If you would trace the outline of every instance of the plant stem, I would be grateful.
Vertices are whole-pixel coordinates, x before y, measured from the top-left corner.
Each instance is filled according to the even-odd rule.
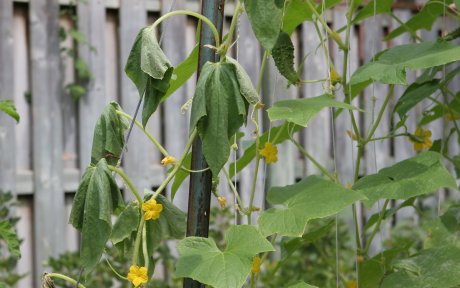
[[[214,24],[206,17],[198,13],[190,11],[182,10],[177,10],[168,13],[162,16],[155,21],[152,25],[153,28],[155,28],[164,20],[170,17],[177,15],[186,15],[191,16],[197,18],[207,24],[211,30],[213,34],[216,43],[216,47],[220,47],[220,39],[218,31]]]
[[[244,208],[243,204],[238,192],[229,175],[228,171],[224,168],[222,170],[224,173],[226,177],[228,183],[231,189],[234,194],[238,204],[242,210]]]
[[[169,154],[163,146],[155,139],[153,135],[146,130],[139,121],[136,120],[135,122],[136,126],[138,126],[157,148],[165,157],[168,156],[169,156]],[[128,119],[132,121],[134,119],[130,115],[122,111],[117,111],[117,114]]]
[[[416,33],[416,32],[411,29],[398,17],[392,12],[390,10],[390,16],[402,26],[410,33],[412,37],[413,37],[420,42],[423,42],[423,39],[419,36]]]
[[[120,169],[114,166],[110,165],[108,165],[108,168],[112,171],[116,173],[120,176],[121,176],[124,181],[128,186],[139,203],[140,207],[141,206],[143,202],[142,198],[127,175]]]
[[[142,234],[142,246],[144,261],[144,265],[147,269],[148,272],[149,262],[149,258],[147,244],[147,238],[146,229],[146,225],[143,225]]]
[[[337,43],[342,50],[346,51],[348,50],[348,46],[344,44],[336,32],[333,32],[330,28],[316,9],[316,8],[311,2],[311,0],[304,1],[309,7],[313,13],[317,18],[317,19],[325,29],[329,36],[331,38]]]
[[[386,209],[390,201],[390,199],[387,199],[384,203],[384,205],[381,211],[380,212],[378,220],[367,242],[363,252],[366,256],[373,240],[375,236],[381,225],[381,223],[385,215]]]
[[[258,124],[259,113],[255,106],[253,112],[252,122],[254,123],[255,127],[255,138],[256,136],[255,145],[256,149],[255,150],[256,155],[255,156],[255,165],[250,200],[248,208],[249,208],[247,216],[248,224],[251,224],[252,220],[251,218],[253,207],[253,203],[255,195],[256,186],[257,182],[258,172],[260,164],[260,152],[259,154],[260,139],[259,122]],[[266,63],[269,56],[269,52],[265,50],[263,57],[258,77],[257,92],[259,96],[261,93],[263,78],[265,70]]]
[[[135,240],[133,255],[132,261],[132,265],[137,265],[139,256],[139,252],[141,248],[142,233],[145,222],[145,220],[143,215],[141,212],[141,218],[137,232]]]
[[[407,133],[400,133],[398,134],[391,134],[386,136],[374,138],[367,140],[367,142],[370,142],[382,140],[394,138],[402,136],[408,136],[411,134]]]
[[[197,130],[195,128],[189,138],[188,142],[186,146],[183,154],[179,161],[176,163],[172,171],[171,172],[158,188],[153,195],[151,199],[155,199],[166,187],[176,174],[182,167],[185,159],[186,158],[189,151],[197,134]]]
[[[105,260],[111,271],[119,278],[123,280],[128,280],[127,278],[123,276],[115,270],[115,269],[111,264],[107,257],[105,257]]]
[[[314,83],[325,82],[329,79],[318,79],[314,80],[300,80],[300,83]]]
[[[323,166],[311,155],[294,139],[292,138],[290,138],[290,140],[299,150],[305,157],[309,160],[325,175],[332,181],[337,183],[338,181],[336,176],[332,174]]]
[[[190,173],[201,173],[206,171],[210,169],[209,167],[203,169],[197,170],[192,170],[187,168],[183,166],[181,166],[181,170],[183,170]]]
[[[224,43],[223,42],[223,47],[220,56],[220,60],[221,62],[225,60],[225,54],[226,56],[228,50],[231,46],[231,45],[233,38],[234,33],[236,29],[236,25],[238,21],[239,17],[243,11],[243,8],[239,0],[236,0],[236,5],[232,19],[227,37]]]
[[[78,282],[74,279],[62,274],[56,273],[47,273],[46,276],[48,277],[61,279],[70,283],[74,285],[78,284],[76,283]],[[83,284],[79,283],[78,286],[80,288],[86,288]]]
[[[368,135],[364,141],[364,143],[367,143],[373,136],[377,128],[380,123],[386,109],[393,94],[394,89],[394,85],[390,85],[390,88],[388,92],[380,110],[378,116],[371,129]]]

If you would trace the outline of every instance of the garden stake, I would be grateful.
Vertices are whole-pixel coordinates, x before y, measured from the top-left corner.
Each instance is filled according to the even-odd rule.
[[[210,169],[200,173],[190,173],[190,180],[189,197],[187,223],[187,236],[195,236],[208,237],[209,221],[210,203],[212,182]],[[206,25],[201,25],[199,60],[197,75],[199,77],[201,69],[207,61],[216,62],[218,59],[214,50],[204,47],[205,44],[215,45],[214,37],[210,28]],[[201,14],[210,19],[217,28],[220,35],[222,34],[223,18],[225,0],[202,0]],[[207,168],[208,166],[202,152],[202,146],[200,138],[196,137],[193,144],[192,149],[191,170],[199,170]],[[183,288],[205,287],[202,284],[189,278],[185,278],[183,284]]]

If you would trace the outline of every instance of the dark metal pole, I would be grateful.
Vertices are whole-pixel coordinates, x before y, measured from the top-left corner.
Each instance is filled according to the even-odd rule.
[[[187,230],[187,236],[193,236],[208,237],[209,225],[209,218],[212,181],[211,178],[211,173],[209,170],[202,173],[190,173],[190,183],[188,209]],[[214,37],[211,30],[207,25],[202,24],[201,28],[199,58],[198,75],[199,77],[202,66],[208,61],[214,62],[218,60],[214,50],[204,47],[205,44],[215,45]],[[225,0],[202,0],[201,13],[212,21],[221,35],[222,34],[223,16]],[[202,152],[201,140],[197,137],[194,142],[192,148],[192,156],[191,169],[196,170],[204,169],[208,166]],[[183,281],[183,288],[205,288],[203,284],[188,278]]]

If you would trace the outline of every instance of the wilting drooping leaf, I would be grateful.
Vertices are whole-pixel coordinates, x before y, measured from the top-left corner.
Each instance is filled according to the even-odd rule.
[[[156,110],[159,104],[168,91],[172,75],[174,70],[170,62],[163,52],[156,38],[154,29],[150,26],[141,29],[136,38],[132,48],[125,67],[125,71],[127,75],[136,86],[141,97],[145,97],[144,102],[142,116],[142,121],[144,128],[150,117]]]
[[[108,167],[107,161],[103,158],[95,165],[88,167],[83,175],[74,200],[69,221],[82,234],[81,243],[81,262],[86,271],[89,272],[95,267],[104,251],[107,240],[108,241],[112,231],[111,215],[116,212],[120,212],[124,206],[124,202],[119,189]]]

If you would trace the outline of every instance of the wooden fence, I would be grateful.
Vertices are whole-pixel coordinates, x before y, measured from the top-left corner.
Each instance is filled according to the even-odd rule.
[[[79,1],[75,8],[77,20],[59,14],[60,7],[72,5],[71,0],[0,0],[0,100],[13,99],[22,118],[19,124],[0,114],[0,190],[15,192],[19,201],[16,211],[21,218],[18,228],[22,243],[22,257],[18,266],[18,273],[29,273],[18,287],[38,287],[38,280],[44,270],[43,261],[64,251],[79,249],[78,234],[67,222],[74,193],[77,188],[81,172],[89,163],[94,124],[104,106],[111,100],[118,101],[127,113],[133,114],[138,98],[136,89],[124,74],[122,69],[138,30],[169,10],[172,2],[176,2],[174,9],[186,9],[199,12],[199,1],[163,0],[93,0]],[[336,169],[343,183],[351,182],[353,170],[352,158],[356,153],[356,148],[345,132],[351,126],[349,116],[345,113],[333,121],[330,111],[325,110],[305,129],[297,136],[308,151],[332,170]],[[193,95],[196,78],[192,78],[166,102],[150,122],[148,129],[161,141],[172,155],[180,155],[188,135],[188,114],[182,115],[179,108]],[[165,169],[159,164],[161,157],[139,131],[134,130],[123,167],[139,189],[156,187],[165,176]],[[382,41],[384,34],[398,24],[388,18],[377,17],[353,28],[351,42],[351,73],[361,63],[368,61],[375,52],[385,47],[410,42],[409,36],[402,36],[389,43]],[[278,163],[264,168],[258,184],[259,191],[264,191],[264,186],[288,184],[305,175],[318,172],[313,165],[301,157],[291,144],[282,144]],[[195,20],[180,16],[164,21],[161,30],[164,36],[162,46],[174,65],[179,64],[195,46]],[[293,35],[297,61],[307,56],[303,71],[303,79],[323,79],[328,71],[312,24],[306,23]],[[372,173],[385,166],[413,155],[412,145],[406,138],[377,142],[366,151],[361,173]],[[263,98],[268,107],[274,100],[317,96],[323,93],[322,83],[287,88],[286,82],[277,72],[274,64],[270,61],[263,86]],[[256,83],[262,54],[247,19],[244,15],[240,21],[238,46],[232,51]],[[75,81],[74,60],[60,52],[60,47],[78,49],[78,55],[88,64],[93,76],[87,87],[88,93],[76,103],[65,91],[64,86]],[[355,102],[366,106],[366,113],[356,113],[362,127],[368,127],[372,117],[372,107],[380,107],[387,88],[376,83]],[[68,37],[64,42],[59,39],[59,26],[68,29],[76,26],[86,37],[90,45],[78,45]],[[339,6],[326,16],[333,27],[339,28],[345,24],[345,7]],[[237,179],[243,198],[247,198],[252,179],[250,169],[246,169]],[[375,136],[387,136],[392,120],[389,112],[384,118]],[[441,120],[430,125],[435,139],[441,137],[447,127]],[[185,210],[187,206],[187,188],[178,191],[175,203]],[[335,45],[330,44],[337,67],[342,68],[341,53]],[[440,22],[433,31],[424,33],[423,38],[436,38],[442,30]],[[396,9],[395,13],[403,20],[411,17],[411,10]],[[256,194],[256,205],[263,206],[263,192]],[[233,12],[233,3],[228,3],[225,10],[228,17]],[[459,148],[453,140],[449,145],[452,152],[459,152]],[[250,139],[252,127],[248,126],[243,142]],[[460,82],[453,80],[455,92],[460,90]],[[409,128],[415,131],[415,119],[409,121]],[[396,93],[400,95],[405,87],[396,87]],[[227,193],[225,185],[221,184],[223,193]],[[223,32],[229,28],[228,18]],[[266,120],[263,127],[270,128]],[[366,218],[366,210],[360,213]],[[444,22],[449,26],[456,23]]]

